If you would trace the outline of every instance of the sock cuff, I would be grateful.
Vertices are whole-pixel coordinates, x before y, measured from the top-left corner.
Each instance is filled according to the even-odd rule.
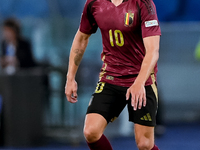
[[[99,140],[93,143],[88,143],[87,141],[88,147],[89,145],[90,150],[113,150],[112,147],[109,142],[107,138],[106,138],[104,134],[103,134]]]

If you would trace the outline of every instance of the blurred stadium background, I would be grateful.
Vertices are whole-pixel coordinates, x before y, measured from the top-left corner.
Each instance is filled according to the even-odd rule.
[[[85,0],[0,0],[0,24],[8,17],[14,17],[21,21],[24,36],[29,39],[32,43],[34,57],[37,62],[41,64],[48,64],[47,71],[49,85],[48,90],[49,96],[48,100],[38,99],[42,102],[41,106],[34,106],[33,111],[40,111],[41,123],[42,130],[40,130],[42,137],[36,142],[41,147],[60,149],[87,149],[83,139],[82,130],[85,113],[90,97],[94,90],[98,79],[98,75],[101,65],[100,54],[102,49],[100,32],[92,36],[77,75],[77,79],[79,86],[79,101],[76,105],[69,104],[66,100],[64,93],[65,78],[66,74],[70,49],[73,38],[78,28],[81,15]],[[157,7],[158,16],[161,24],[162,34],[160,52],[158,80],[158,84],[161,106],[161,116],[162,124],[166,127],[166,131],[164,135],[157,139],[159,146],[164,150],[184,150],[186,149],[199,150],[200,146],[196,139],[200,139],[199,133],[200,117],[200,64],[195,57],[195,51],[200,38],[200,17],[199,13],[200,4],[200,0],[167,0],[169,1],[154,0]],[[129,144],[132,137],[134,136],[132,132],[132,126],[127,120],[125,110],[118,120],[106,129],[106,134],[113,140],[114,148],[125,147],[122,145],[118,146],[119,141],[124,141],[124,143]],[[19,146],[34,147],[38,145],[33,144],[31,134],[27,134],[23,136],[9,134],[5,133],[4,142],[4,146],[14,148]],[[22,123],[19,127],[12,122],[16,129],[22,130],[22,134],[29,132],[33,128],[24,128]],[[34,105],[29,104],[30,97],[34,98],[34,95],[27,95],[27,107],[31,109]],[[3,114],[7,118],[8,116],[12,120],[12,115]],[[23,113],[22,116],[17,116],[16,120],[23,118]],[[12,107],[21,107],[20,103]],[[14,84],[20,85],[20,80]],[[16,142],[15,136],[19,142]],[[125,149],[131,149],[131,146]],[[11,85],[7,87],[13,88]],[[34,126],[32,123],[28,125]],[[36,86],[33,88],[40,88]]]

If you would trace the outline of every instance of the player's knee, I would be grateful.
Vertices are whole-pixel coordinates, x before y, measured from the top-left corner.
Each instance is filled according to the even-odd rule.
[[[141,150],[151,150],[152,148],[153,143],[151,143],[149,139],[145,138],[146,139],[142,139],[138,140],[137,145],[138,149]]]
[[[84,135],[87,141],[87,142],[91,143],[95,142],[99,140],[101,136],[99,132],[97,131],[99,130],[91,127],[87,127],[89,128],[84,128]]]

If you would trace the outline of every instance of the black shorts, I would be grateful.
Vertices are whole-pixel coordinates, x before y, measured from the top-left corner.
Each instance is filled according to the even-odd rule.
[[[157,88],[155,84],[153,84],[149,86],[145,86],[147,102],[146,107],[142,107],[142,109],[134,111],[133,107],[131,105],[131,97],[127,102],[126,97],[126,92],[128,88],[114,85],[102,82],[98,82],[95,92],[92,96],[87,110],[87,114],[94,113],[100,114],[101,115],[106,119],[108,123],[114,121],[120,114],[126,105],[127,105],[128,110],[129,114],[129,121],[133,122],[137,124],[148,126],[155,126],[156,124],[156,116],[158,104]]]

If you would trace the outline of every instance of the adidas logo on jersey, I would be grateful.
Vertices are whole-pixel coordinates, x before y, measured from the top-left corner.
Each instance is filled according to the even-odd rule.
[[[139,118],[143,121],[150,121],[151,123],[152,119],[150,115],[150,113],[148,113],[145,115],[141,118]]]

